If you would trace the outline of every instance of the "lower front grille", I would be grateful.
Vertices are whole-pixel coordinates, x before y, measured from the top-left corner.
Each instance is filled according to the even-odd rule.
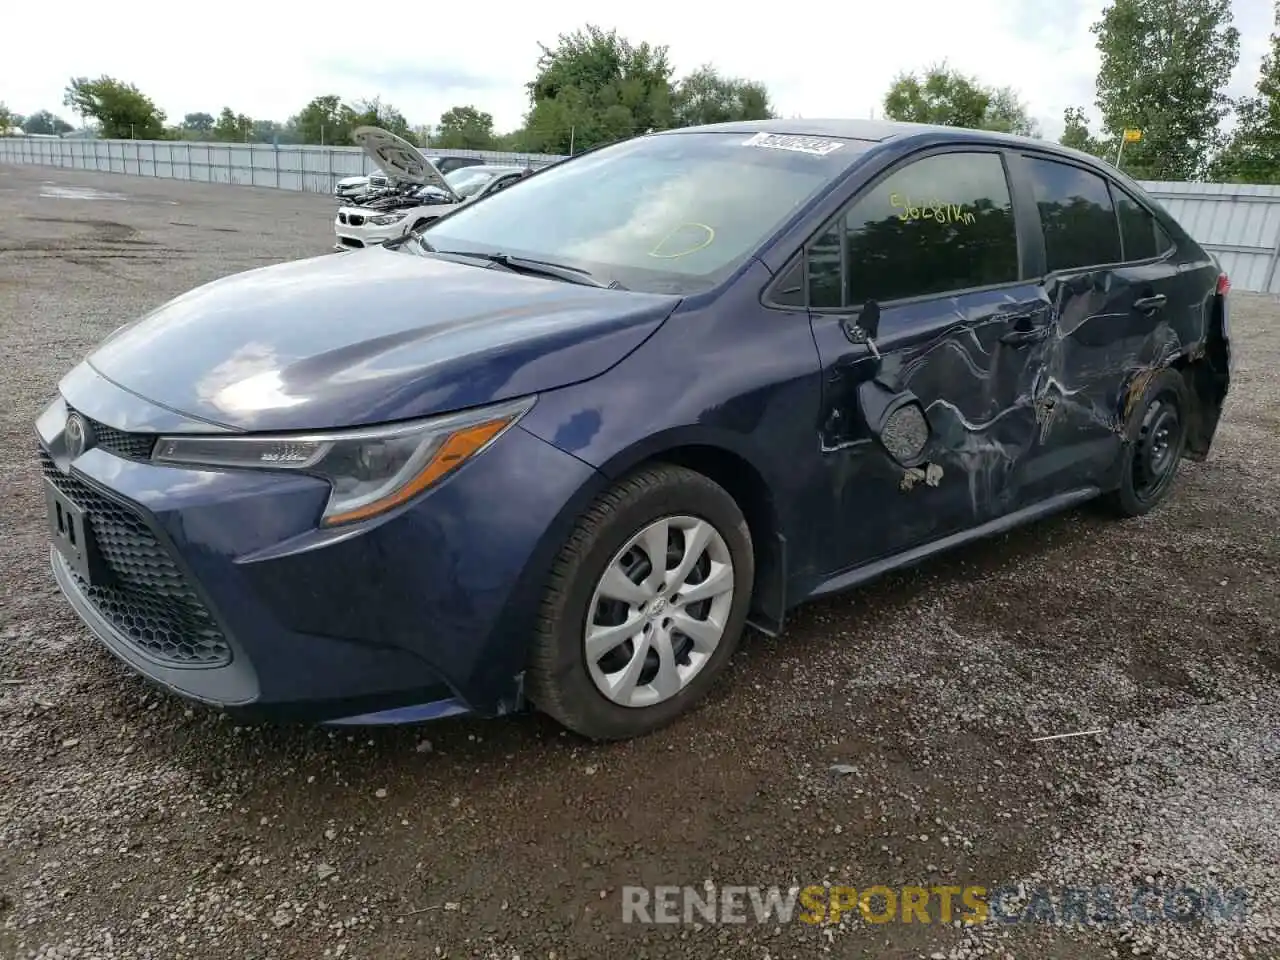
[[[40,450],[42,472],[69,499],[86,512],[96,546],[111,576],[106,584],[91,586],[69,571],[83,595],[104,619],[139,649],[158,661],[185,667],[218,667],[230,662],[232,654],[224,634],[176,564],[143,519],[133,509],[108,498],[77,477],[61,473],[46,451]]]

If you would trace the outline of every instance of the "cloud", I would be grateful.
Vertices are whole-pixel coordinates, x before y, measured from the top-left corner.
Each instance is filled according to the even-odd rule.
[[[316,63],[314,69],[318,72],[332,75],[339,86],[350,82],[386,91],[385,99],[393,99],[396,93],[412,93],[425,89],[454,93],[486,93],[500,89],[509,83],[504,77],[462,66],[418,62],[414,63],[379,62],[366,59],[324,58]]]
[[[447,108],[469,103],[492,114],[500,130],[518,126],[529,106],[523,84],[533,77],[542,44],[588,23],[617,28],[631,40],[667,45],[679,73],[709,62],[725,73],[763,81],[783,116],[866,117],[879,112],[884,93],[900,70],[920,69],[942,59],[992,85],[1016,87],[1049,136],[1060,132],[1063,109],[1077,104],[1092,109],[1098,57],[1089,25],[1100,15],[1105,0],[1064,0],[1041,6],[997,0],[895,0],[891,3],[825,3],[788,16],[727,16],[720,5],[661,0],[623,6],[576,0],[546,0],[539,4],[506,4],[480,12],[451,7],[449,24],[433,18],[415,22],[385,6],[319,7],[300,14],[297,7],[251,0],[221,0],[214,15],[175,16],[171,2],[135,0],[125,8],[89,0],[63,0],[57,15],[76,29],[59,33],[56,43],[13,42],[6,45],[3,99],[22,114],[45,108],[61,112],[62,93],[70,76],[107,74],[135,83],[175,119],[194,111],[218,112],[224,105],[258,118],[286,119],[317,94],[336,93],[350,100],[380,96],[416,123],[434,123]],[[1231,90],[1238,94],[1251,90],[1272,28],[1271,0],[1234,0],[1235,21],[1242,34],[1242,56]],[[6,10],[6,37],[39,38],[49,33],[48,11],[37,4],[19,3]]]

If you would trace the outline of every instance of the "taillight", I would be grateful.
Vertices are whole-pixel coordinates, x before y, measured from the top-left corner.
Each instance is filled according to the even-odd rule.
[[[1217,285],[1217,295],[1226,295],[1230,290],[1230,281],[1228,276],[1225,272],[1221,272],[1218,278]]]

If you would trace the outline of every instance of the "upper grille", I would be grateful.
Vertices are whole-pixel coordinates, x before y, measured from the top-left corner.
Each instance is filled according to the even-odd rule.
[[[88,424],[93,437],[93,446],[120,457],[138,460],[146,460],[150,458],[156,441],[156,435],[152,434],[127,432],[109,426],[93,419],[78,411],[74,411]],[[75,409],[68,406],[69,413]]]
[[[105,584],[90,586],[69,570],[81,592],[103,618],[132,643],[156,659],[187,667],[216,667],[231,661],[231,650],[222,631],[163,546],[159,543],[146,522],[131,508],[105,496],[79,478],[60,472],[46,451],[40,449],[41,470],[67,498],[86,511],[96,545],[111,576]]]
[[[358,214],[348,214],[348,222],[350,225],[357,226],[363,225],[365,221],[365,216]]]
[[[156,439],[155,435],[125,432],[85,417],[95,437],[94,445],[115,455],[131,459],[147,460],[151,457]]]

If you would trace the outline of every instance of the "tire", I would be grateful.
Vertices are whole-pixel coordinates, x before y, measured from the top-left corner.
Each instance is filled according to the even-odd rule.
[[[1112,513],[1121,517],[1137,517],[1147,514],[1162,502],[1171,490],[1186,448],[1191,411],[1188,391],[1181,375],[1176,371],[1166,368],[1154,374],[1147,383],[1126,424],[1125,439],[1119,466],[1119,486],[1103,498],[1103,505]]]
[[[549,583],[539,611],[527,677],[529,698],[536,707],[572,731],[594,740],[619,740],[642,736],[677,719],[705,695],[729,662],[744,629],[754,577],[754,560],[750,530],[734,499],[706,476],[682,467],[663,464],[642,468],[601,495],[580,519],[552,565]],[[667,544],[667,585],[660,595],[642,586],[661,580],[643,545],[628,546],[643,533]],[[643,606],[609,599],[601,589],[604,576],[608,571],[643,580],[625,583],[624,593],[652,598]],[[699,537],[698,559],[687,582],[674,583],[687,535]],[[588,655],[588,624],[598,633],[608,622],[627,625]],[[686,594],[706,581],[714,581],[715,596],[690,603],[680,598],[680,586]],[[695,621],[713,626],[696,631],[705,638],[701,645],[679,630],[682,623],[692,628]],[[716,624],[724,624],[717,643],[707,641]],[[628,697],[626,676],[637,679]],[[665,540],[660,532],[663,521],[669,526]]]

